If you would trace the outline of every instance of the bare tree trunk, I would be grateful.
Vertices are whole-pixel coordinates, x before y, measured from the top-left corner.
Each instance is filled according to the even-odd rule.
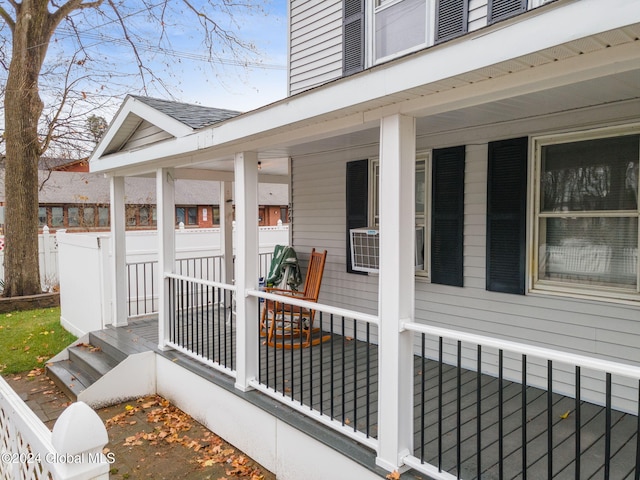
[[[46,52],[51,30],[47,2],[36,1],[23,1],[21,8],[27,10],[22,12],[14,26],[12,57],[6,85],[5,98],[6,169],[5,176],[5,275],[4,296],[8,297],[41,293],[38,244],[38,161],[42,150],[38,134],[38,124],[43,107],[38,90],[38,78]]]

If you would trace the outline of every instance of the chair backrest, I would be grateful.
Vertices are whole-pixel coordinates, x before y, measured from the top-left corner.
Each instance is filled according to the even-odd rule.
[[[305,280],[304,291],[304,297],[311,299],[316,302],[317,302],[319,295],[327,253],[326,249],[323,253],[316,252],[315,249],[312,249]]]

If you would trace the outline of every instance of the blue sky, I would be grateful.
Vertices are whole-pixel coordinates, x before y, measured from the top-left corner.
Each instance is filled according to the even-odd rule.
[[[141,8],[136,12],[135,2],[126,2],[126,20],[133,34],[138,35],[144,62],[161,80],[162,88],[155,81],[147,84],[146,94],[150,96],[231,109],[245,111],[260,107],[286,96],[286,60],[287,0],[265,0],[265,13],[246,15],[242,12],[235,14],[235,23],[229,25],[223,13],[218,18],[221,24],[237,33],[239,37],[254,44],[259,54],[251,58],[248,67],[206,61],[207,48],[202,44],[202,35],[192,12],[185,12],[180,1],[173,1],[165,36],[159,37],[157,24],[151,23]],[[87,68],[96,80],[100,75],[106,80],[98,80],[102,91],[98,93],[95,86],[86,89],[97,94],[112,93],[120,98],[126,93],[143,94],[141,80],[132,76],[124,79],[123,74],[137,71],[133,51],[122,40],[122,31],[115,16],[106,10],[104,15],[79,13],[74,21],[92,62]],[[64,44],[67,53],[74,40],[69,30],[62,29],[56,34],[60,45]],[[225,49],[220,56],[233,62],[237,59]],[[193,0],[194,5],[205,4],[206,0]],[[50,57],[55,56],[55,44],[51,50]],[[169,24],[175,18],[175,25]]]

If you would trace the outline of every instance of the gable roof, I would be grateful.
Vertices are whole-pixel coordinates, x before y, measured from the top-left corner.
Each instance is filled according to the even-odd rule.
[[[239,111],[229,110],[179,102],[159,99],[155,98],[131,95],[131,97],[136,99],[142,102],[158,111],[167,115],[194,129],[198,129],[206,127],[234,117],[242,113]]]
[[[147,97],[128,95],[90,158],[98,158],[102,155],[115,153],[127,148],[135,148],[158,143],[170,139],[180,138],[199,130],[238,116],[242,112]]]

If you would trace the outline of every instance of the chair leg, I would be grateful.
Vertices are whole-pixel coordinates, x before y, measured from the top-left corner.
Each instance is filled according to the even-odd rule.
[[[259,333],[260,337],[264,337],[268,335],[268,327],[266,323],[267,308],[266,304],[262,304],[262,308],[260,320]]]

